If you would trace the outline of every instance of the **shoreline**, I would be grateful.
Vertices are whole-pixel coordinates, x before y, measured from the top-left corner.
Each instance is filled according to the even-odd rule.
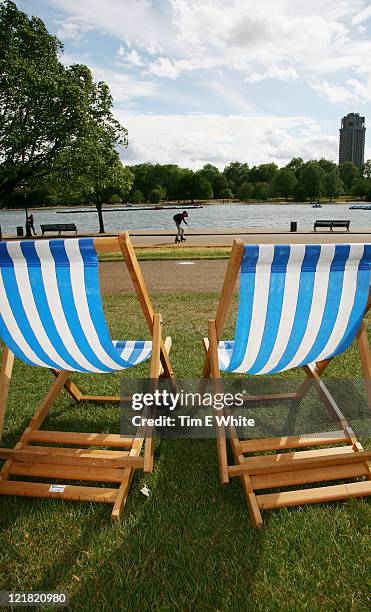
[[[157,205],[148,203],[126,205],[122,203],[118,204],[105,204],[103,207],[103,212],[108,209],[124,209],[130,211],[135,207],[144,209],[159,206],[159,210],[172,206],[183,208],[198,206],[225,205],[241,205],[245,206],[256,205],[288,205],[286,206],[301,205],[311,207],[313,203],[306,201],[264,200],[251,200],[247,201],[233,200],[196,200],[193,202],[183,202],[165,201]],[[60,209],[66,210],[87,209],[87,212],[96,212],[96,206],[87,204],[60,204],[62,205],[38,206],[27,206],[28,210],[39,211],[57,210]],[[332,205],[371,205],[371,201],[355,200],[336,200],[330,201],[320,200],[321,205],[331,206]],[[0,208],[0,219],[1,217],[1,212],[25,212],[25,206],[14,208]],[[77,212],[83,212],[82,210]]]

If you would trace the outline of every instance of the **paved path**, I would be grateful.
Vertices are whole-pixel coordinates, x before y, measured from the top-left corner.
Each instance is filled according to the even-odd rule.
[[[162,231],[134,231],[130,232],[134,246],[149,247],[170,247],[179,248],[179,246],[231,246],[234,239],[239,239],[244,242],[252,244],[261,243],[312,243],[345,242],[371,242],[371,228],[352,228],[351,232],[340,230],[315,232],[310,230],[299,232],[278,232],[274,230],[262,229],[257,228],[253,230],[244,228],[220,228],[211,230],[204,229],[192,230],[186,230],[186,241],[180,245],[174,244],[174,233]]]
[[[191,265],[183,264],[176,260],[166,261],[161,260],[157,261],[141,261],[140,264],[149,293],[189,292],[220,292],[227,267],[228,260],[195,260]],[[124,262],[100,262],[100,278],[102,291],[106,293],[134,293],[132,283]]]
[[[252,244],[261,243],[314,243],[343,242],[371,242],[371,228],[363,228],[354,228],[349,232],[341,230],[313,232],[310,228],[299,232],[278,232],[274,229],[260,228],[249,229],[245,228],[217,228],[210,230],[202,228],[198,229],[186,229],[186,241],[179,245],[174,243],[175,233],[168,230],[134,230],[129,232],[135,247],[171,247],[175,249],[182,246],[191,247],[206,247],[231,246],[234,239],[238,238],[244,242]],[[56,234],[43,237],[45,238],[56,238]],[[82,234],[78,236],[92,236],[93,234]],[[18,239],[14,236],[9,237],[3,239]],[[117,233],[109,233],[105,236],[117,235]],[[40,235],[36,239],[43,239]],[[68,235],[62,237],[72,237]]]

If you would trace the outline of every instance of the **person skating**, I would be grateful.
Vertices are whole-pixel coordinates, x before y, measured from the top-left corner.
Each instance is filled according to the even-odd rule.
[[[174,215],[173,219],[176,225],[177,230],[177,234],[175,238],[175,242],[178,243],[186,240],[184,236],[184,230],[182,226],[181,225],[182,221],[185,225],[189,226],[185,219],[189,216],[188,215],[187,211],[183,211],[182,213],[177,213],[179,214]]]
[[[34,217],[32,213],[27,217],[28,226],[29,224],[30,231],[32,231],[35,236],[36,234],[36,232],[34,226]]]

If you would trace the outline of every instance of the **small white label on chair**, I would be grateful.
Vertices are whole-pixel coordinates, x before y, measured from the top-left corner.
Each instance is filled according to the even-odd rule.
[[[58,485],[54,484],[56,485],[51,485],[49,489],[49,492],[54,493],[63,493],[65,489],[65,485]]]
[[[151,493],[151,492],[145,484],[140,491],[141,493],[147,497],[149,497]]]

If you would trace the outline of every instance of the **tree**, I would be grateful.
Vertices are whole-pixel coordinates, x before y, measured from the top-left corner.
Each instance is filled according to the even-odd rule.
[[[362,176],[367,179],[370,179],[371,177],[371,159],[368,159],[363,165],[362,172]]]
[[[213,194],[212,188],[209,180],[204,176],[203,169],[197,172],[187,169],[183,170],[179,185],[180,192],[182,195],[182,199],[187,199],[192,202],[196,199],[208,199],[212,198]]]
[[[131,200],[134,203],[140,203],[144,201],[144,197],[141,191],[137,189],[132,193]]]
[[[221,198],[222,196],[223,200],[225,199],[229,199],[233,198],[233,194],[230,188],[225,188],[221,193]]]
[[[207,179],[211,186],[214,198],[220,198],[223,190],[228,187],[228,182],[226,176],[219,171],[219,169],[211,164],[207,164],[198,172]]]
[[[0,5],[0,198],[4,197],[24,182],[50,176],[64,178],[67,163],[81,153],[85,143],[90,152],[91,132],[100,126],[110,134],[109,143],[114,146],[127,144],[127,133],[113,117],[111,112],[112,102],[108,87],[104,82],[94,83],[90,70],[84,65],[64,66],[59,59],[64,47],[57,38],[49,34],[41,19],[34,17],[30,18],[18,9],[14,2],[5,0]],[[81,167],[70,165],[68,172],[76,176],[81,174]]]
[[[258,181],[260,182],[255,183],[253,190],[253,198],[257,200],[266,200],[268,196],[269,184],[268,182]]]
[[[249,167],[247,163],[242,163],[235,161],[229,164],[224,168],[223,173],[227,180],[230,188],[233,193],[237,193],[240,187],[244,181],[248,181],[249,173]]]
[[[91,129],[86,138],[81,142],[79,147],[74,147],[73,151],[69,157],[64,159],[64,174],[62,180],[56,175],[55,180],[60,182],[60,190],[65,185],[72,185],[74,192],[84,199],[95,204],[98,212],[99,224],[99,233],[104,233],[103,206],[113,194],[122,195],[129,193],[133,182],[133,176],[129,168],[123,166],[118,153],[114,147],[117,143],[116,126],[103,126],[91,121]],[[77,167],[80,173],[76,174]]]
[[[246,201],[250,199],[251,199],[253,191],[253,185],[247,181],[244,181],[240,187],[238,194],[241,201]]]
[[[308,161],[305,165],[302,171],[302,177],[301,181],[304,192],[306,197],[309,197],[312,202],[321,195],[322,180],[324,176],[324,172],[320,166],[317,161]]]
[[[297,180],[300,180],[303,169],[305,164],[304,163],[303,159],[300,157],[295,157],[291,159],[291,161],[286,165],[286,169],[291,170],[294,174]]]
[[[362,178],[356,178],[353,183],[351,190],[351,195],[359,197],[362,199],[368,194],[371,188],[371,181],[370,179]]]
[[[285,168],[280,168],[276,173],[273,179],[272,186],[274,194],[281,197],[284,197],[287,202],[289,196],[293,195],[297,180],[292,170]]]
[[[339,165],[339,175],[348,193],[351,189],[353,184],[354,179],[359,176],[359,172],[357,167],[351,162],[345,162]]]
[[[149,197],[149,201],[153,204],[159,204],[160,202],[163,198],[164,193],[162,188],[160,187],[162,186],[157,186],[150,191]]]
[[[331,202],[333,198],[338,196],[343,190],[343,184],[339,176],[338,166],[337,168],[336,164],[334,168],[333,168],[325,174],[323,182],[324,192]]]
[[[338,169],[338,165],[334,162],[326,159],[325,158],[321,158],[318,162],[318,165],[327,173],[331,172],[333,170]]]
[[[267,182],[267,183],[271,182],[275,174],[278,169],[277,165],[274,163],[270,163],[266,164],[262,164],[259,166],[255,166],[250,169],[249,173],[248,180],[253,183],[262,182]]]

